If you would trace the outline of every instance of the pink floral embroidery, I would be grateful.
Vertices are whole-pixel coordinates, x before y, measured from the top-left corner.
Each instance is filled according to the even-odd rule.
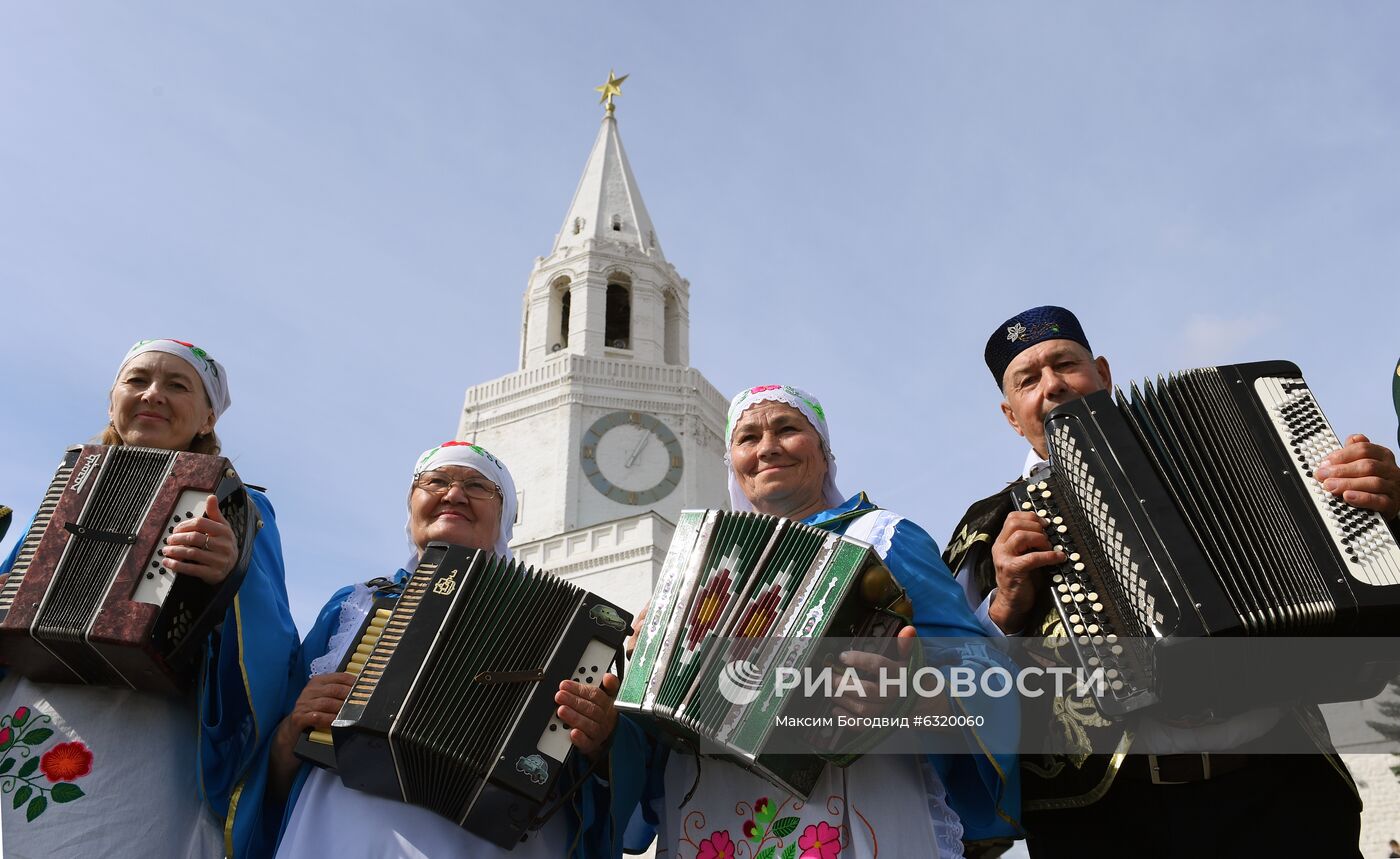
[[[713,832],[709,839],[705,839],[700,842],[698,855],[697,859],[734,859],[735,847],[728,831],[722,830]]]
[[[0,717],[0,789],[13,809],[25,808],[26,821],[32,822],[47,810],[50,803],[69,803],[86,795],[73,781],[91,773],[94,755],[81,740],[59,743],[40,755],[38,749],[54,735],[53,729],[46,726],[51,720],[47,714],[34,715],[30,708],[21,706],[12,713]]]
[[[800,859],[836,859],[841,849],[839,830],[822,821],[814,825],[808,825],[798,840],[798,845],[803,851],[800,855]]]

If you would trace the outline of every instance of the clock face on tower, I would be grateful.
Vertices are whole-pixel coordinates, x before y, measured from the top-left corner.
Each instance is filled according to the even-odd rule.
[[[580,450],[580,463],[589,481],[600,493],[617,502],[632,505],[649,505],[666,497],[679,484],[683,466],[682,449],[676,436],[664,423],[650,414],[628,411],[616,411],[599,418],[583,435]]]

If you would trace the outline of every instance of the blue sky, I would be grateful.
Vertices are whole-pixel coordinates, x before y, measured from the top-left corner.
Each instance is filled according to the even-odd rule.
[[[1120,381],[1189,366],[1281,357],[1299,362],[1338,429],[1396,443],[1389,381],[1400,346],[1400,59],[1393,49],[1400,11],[1396,3],[1181,3],[657,4],[620,1],[607,4],[327,3],[128,4],[9,2],[0,15],[0,358],[0,500],[28,518],[64,446],[99,429],[115,364],[134,339],[167,336],[198,342],[228,365],[235,404],[218,429],[246,480],[268,486],[279,515],[294,611],[303,629],[336,586],[383,573],[403,558],[403,497],[415,454],[453,433],[466,388],[516,368],[522,291],[534,257],[549,252],[602,115],[592,90],[612,68],[631,75],[617,106],[622,137],[667,256],[691,282],[692,360],[721,391],[778,380],[809,388],[826,403],[845,490],[864,489],[943,539],[966,506],[1016,473],[1025,447],[1004,424],[981,354],[986,337],[1007,315],[1041,302],[1073,306]]]

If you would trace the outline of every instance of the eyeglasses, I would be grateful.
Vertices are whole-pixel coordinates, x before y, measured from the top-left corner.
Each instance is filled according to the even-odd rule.
[[[442,474],[434,472],[425,472],[413,481],[416,487],[432,495],[444,497],[455,484],[467,498],[478,500],[489,500],[501,496],[501,489],[499,485],[480,477],[462,480],[450,478]]]

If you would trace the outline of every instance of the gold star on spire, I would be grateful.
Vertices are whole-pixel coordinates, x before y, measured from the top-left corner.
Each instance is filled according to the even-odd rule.
[[[610,115],[614,113],[613,98],[621,94],[620,86],[630,75],[624,75],[620,78],[615,76],[614,71],[610,70],[608,79],[606,83],[593,89],[601,93],[599,104],[606,104],[606,112]]]

